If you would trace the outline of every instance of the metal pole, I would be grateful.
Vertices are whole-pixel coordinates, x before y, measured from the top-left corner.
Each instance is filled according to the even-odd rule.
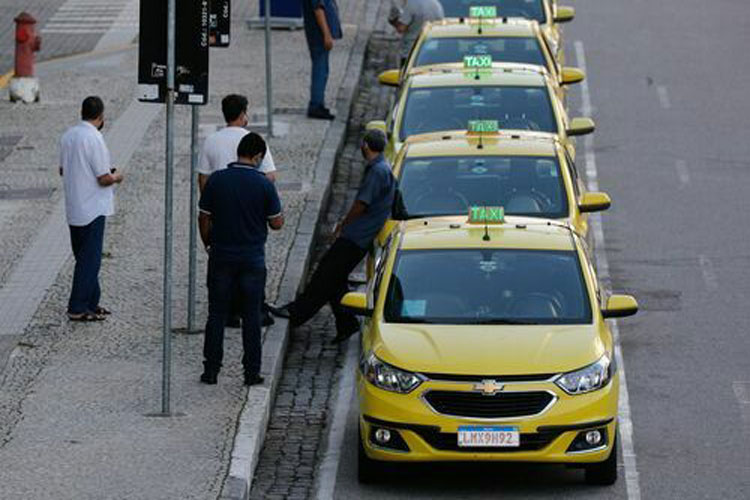
[[[187,333],[195,332],[196,278],[197,227],[197,219],[198,211],[197,207],[198,189],[197,181],[198,175],[198,140],[199,110],[199,106],[192,106],[191,149],[190,201],[190,219],[189,242],[189,271],[187,315]]]
[[[172,287],[172,244],[173,234],[172,221],[173,193],[174,143],[175,60],[176,18],[176,0],[168,0],[167,33],[167,61],[166,124],[166,154],[165,177],[165,215],[164,238],[163,320],[163,357],[162,390],[162,415],[171,415],[170,402],[171,354],[171,309]]]
[[[271,39],[271,24],[270,20],[271,16],[271,0],[265,0],[265,48],[266,70],[266,96],[267,118],[268,138],[273,137],[273,120],[272,77],[272,72]]]

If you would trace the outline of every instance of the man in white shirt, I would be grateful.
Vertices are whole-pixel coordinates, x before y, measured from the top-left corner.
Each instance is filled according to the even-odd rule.
[[[90,96],[83,100],[81,114],[82,122],[68,129],[62,136],[60,146],[60,174],[63,178],[67,220],[70,231],[72,248],[76,262],[71,293],[68,305],[68,317],[74,321],[101,321],[111,312],[99,305],[101,293],[98,276],[101,263],[105,218],[114,214],[114,199],[113,186],[122,182],[123,176],[112,168],[109,151],[100,132],[104,124],[104,104],[98,96]]]
[[[388,21],[402,37],[400,48],[401,65],[404,64],[423,27],[425,22],[440,20],[444,18],[444,12],[442,6],[438,0],[400,0],[405,2],[402,6],[392,3]]]
[[[245,128],[249,122],[247,115],[248,105],[248,100],[245,96],[236,94],[229,94],[222,99],[222,112],[226,123],[225,127],[210,135],[205,140],[199,161],[199,186],[202,193],[210,175],[216,171],[225,169],[228,165],[238,161],[237,154],[238,147],[242,139],[250,132]],[[276,170],[270,148],[267,148],[264,158],[258,168],[271,182],[275,182],[276,178],[275,174]],[[237,292],[232,305],[232,313],[227,322],[227,327],[240,327],[239,313],[242,309]],[[262,326],[269,326],[275,322],[268,312],[264,298],[262,312]]]

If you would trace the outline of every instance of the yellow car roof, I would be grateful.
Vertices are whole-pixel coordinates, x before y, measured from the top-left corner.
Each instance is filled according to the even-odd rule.
[[[494,134],[482,134],[481,139],[482,148],[478,147],[480,140],[480,136],[464,131],[452,131],[450,132],[439,132],[410,136],[406,142],[406,157],[463,156],[484,156],[499,155],[522,156],[556,156],[558,152],[559,141],[554,134],[539,132],[515,132],[509,133],[501,132]]]
[[[511,86],[542,87],[548,84],[548,73],[543,67],[539,66],[510,63],[493,63],[492,69],[483,69],[479,79],[472,78],[476,70],[464,69],[461,63],[442,64],[428,67],[423,70],[417,69],[412,72],[408,81],[411,88],[451,87],[456,86]]]
[[[462,22],[455,18],[425,23],[424,38],[459,37],[494,37],[498,36],[509,37],[537,37],[539,29],[536,21],[517,18],[506,19],[504,23],[502,19],[482,19],[481,34],[479,30],[479,23],[475,20]]]
[[[403,222],[400,229],[403,235],[401,243],[401,250],[448,249],[479,249],[483,248],[504,249],[554,250],[573,251],[575,247],[571,229],[564,223],[558,221],[516,216],[506,216],[504,224],[493,224],[486,226],[490,239],[485,241],[485,225],[466,223],[468,216],[453,216],[451,217],[437,217],[426,219],[417,219]]]

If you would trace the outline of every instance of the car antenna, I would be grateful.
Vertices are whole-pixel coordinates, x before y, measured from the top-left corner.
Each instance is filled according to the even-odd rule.
[[[490,241],[490,237],[488,229],[487,212],[487,206],[485,202],[484,207],[484,227],[485,233],[484,231],[483,241]]]

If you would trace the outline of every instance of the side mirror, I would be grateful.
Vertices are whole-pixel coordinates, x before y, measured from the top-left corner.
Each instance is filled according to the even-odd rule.
[[[345,294],[341,301],[341,305],[349,310],[356,315],[363,316],[371,316],[373,311],[367,307],[367,299],[365,294],[360,292],[350,292]]]
[[[602,316],[605,318],[620,318],[635,315],[638,311],[638,304],[635,298],[629,295],[612,295],[608,298],[606,306],[602,311]]]
[[[377,129],[382,131],[386,134],[386,122],[382,120],[374,120],[376,121],[371,121],[367,123],[365,129],[368,130]]]
[[[568,85],[578,83],[585,79],[585,73],[581,70],[577,68],[573,67],[563,67],[561,71],[561,85]]]
[[[600,192],[588,192],[583,194],[578,205],[580,213],[588,213],[602,211],[609,209],[611,205],[611,199],[606,193]]]
[[[595,124],[593,120],[589,118],[584,118],[578,117],[572,119],[568,128],[566,132],[568,136],[578,136],[587,135],[595,131]]]
[[[400,78],[400,70],[396,69],[390,69],[392,70],[387,70],[379,74],[378,78],[378,82],[382,85],[394,87],[398,87]]]
[[[553,20],[557,23],[566,23],[572,21],[575,17],[575,8],[566,6],[558,6],[556,13]]]

